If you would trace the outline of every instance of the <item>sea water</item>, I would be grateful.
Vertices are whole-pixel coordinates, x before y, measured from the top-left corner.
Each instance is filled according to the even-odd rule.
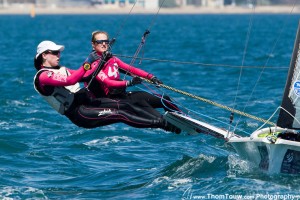
[[[129,64],[133,59],[123,56],[133,56],[146,29],[151,31],[139,56],[146,59],[136,59],[134,65],[157,76],[164,84],[265,119],[275,113],[271,121],[276,122],[276,110],[280,105],[284,88],[298,23],[299,15],[261,15],[253,13],[248,15],[124,15],[37,15],[34,19],[27,15],[0,15],[0,52],[1,68],[0,85],[1,89],[0,142],[0,199],[237,199],[241,198],[256,199],[267,199],[299,194],[300,175],[268,174],[253,167],[247,162],[239,158],[231,146],[222,140],[205,135],[172,134],[158,129],[137,129],[120,123],[93,129],[84,129],[75,126],[66,118],[55,112],[35,91],[32,84],[35,73],[33,62],[37,45],[43,40],[51,40],[66,47],[61,56],[61,64],[73,69],[79,68],[91,50],[91,31],[102,30],[109,32],[111,38],[116,37],[112,52]],[[160,92],[167,94],[188,113],[202,118],[224,128],[228,128],[230,112],[216,106],[160,87]],[[235,115],[233,122],[239,134],[247,136],[261,125],[260,121]],[[149,86],[145,84],[131,89],[150,91]]]

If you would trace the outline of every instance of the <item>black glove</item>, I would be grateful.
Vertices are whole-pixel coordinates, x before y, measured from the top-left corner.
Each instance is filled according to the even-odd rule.
[[[139,77],[134,77],[129,81],[127,81],[126,86],[133,86],[137,84],[140,84],[142,81],[143,80]]]
[[[150,80],[155,84],[157,85],[162,84],[164,83],[157,78],[158,77],[153,76]]]

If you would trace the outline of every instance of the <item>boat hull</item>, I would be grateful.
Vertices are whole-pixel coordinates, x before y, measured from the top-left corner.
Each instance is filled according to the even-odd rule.
[[[239,138],[235,138],[229,139],[228,143],[232,145],[241,158],[249,161],[259,168],[270,173],[275,173],[300,174],[300,141],[293,141],[277,137],[273,133],[275,132],[276,134],[286,132],[288,129],[277,128],[273,127],[269,128],[262,129],[253,133],[250,137]]]

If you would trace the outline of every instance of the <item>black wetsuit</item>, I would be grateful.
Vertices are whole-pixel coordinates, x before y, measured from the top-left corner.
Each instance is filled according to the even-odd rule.
[[[170,111],[179,110],[176,105],[173,104],[168,96],[159,97],[149,93],[142,91],[129,91],[131,92],[126,92],[116,95],[109,95],[109,98],[114,99],[118,99],[128,101],[132,104],[142,108],[149,113],[150,113],[158,117],[162,115],[157,111],[156,108],[162,108],[166,111]]]
[[[80,127],[89,128],[93,128],[121,122],[134,127],[139,128],[166,128],[166,124],[161,116],[156,116],[151,114],[139,107],[132,104],[125,100],[114,100],[107,98],[101,98],[97,99],[93,99],[90,103],[73,106],[65,114],[73,123]]]

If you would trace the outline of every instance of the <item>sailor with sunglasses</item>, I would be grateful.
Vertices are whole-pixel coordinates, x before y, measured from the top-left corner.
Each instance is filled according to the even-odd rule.
[[[122,122],[128,125],[139,128],[163,128],[167,130],[170,126],[161,119],[154,118],[142,109],[132,105],[125,100],[114,100],[107,98],[91,98],[86,92],[86,90],[81,90],[79,82],[86,73],[91,67],[86,65],[80,67],[78,70],[73,70],[59,65],[61,51],[65,50],[63,45],[58,45],[51,41],[42,41],[37,47],[37,53],[34,59],[34,65],[37,70],[37,72],[34,78],[34,87],[39,94],[59,113],[66,116],[75,124],[80,127],[91,128],[108,125],[114,123]],[[140,117],[142,116],[137,114],[143,113],[145,117]]]
[[[118,58],[114,56],[109,56],[105,55],[109,49],[109,36],[107,32],[103,31],[93,31],[91,41],[93,52],[87,57],[97,57],[91,54],[95,54],[99,57],[96,61],[87,63],[93,68],[84,75],[86,83],[87,85],[89,83],[89,79],[98,66],[101,60],[105,58],[105,63],[97,76],[91,85],[90,90],[95,97],[107,97],[113,99],[117,99],[128,100],[133,104],[143,108],[147,112],[152,114],[156,119],[162,117],[161,113],[154,108],[162,108],[167,111],[171,111],[178,110],[177,106],[173,104],[168,96],[159,97],[143,91],[136,91],[126,92],[126,88],[141,83],[142,81],[141,77],[147,79],[156,84],[162,84],[162,82],[153,75],[147,72],[123,62]],[[133,77],[131,80],[122,80],[120,77],[120,72]],[[179,133],[181,131],[175,127],[173,127],[175,132]]]

